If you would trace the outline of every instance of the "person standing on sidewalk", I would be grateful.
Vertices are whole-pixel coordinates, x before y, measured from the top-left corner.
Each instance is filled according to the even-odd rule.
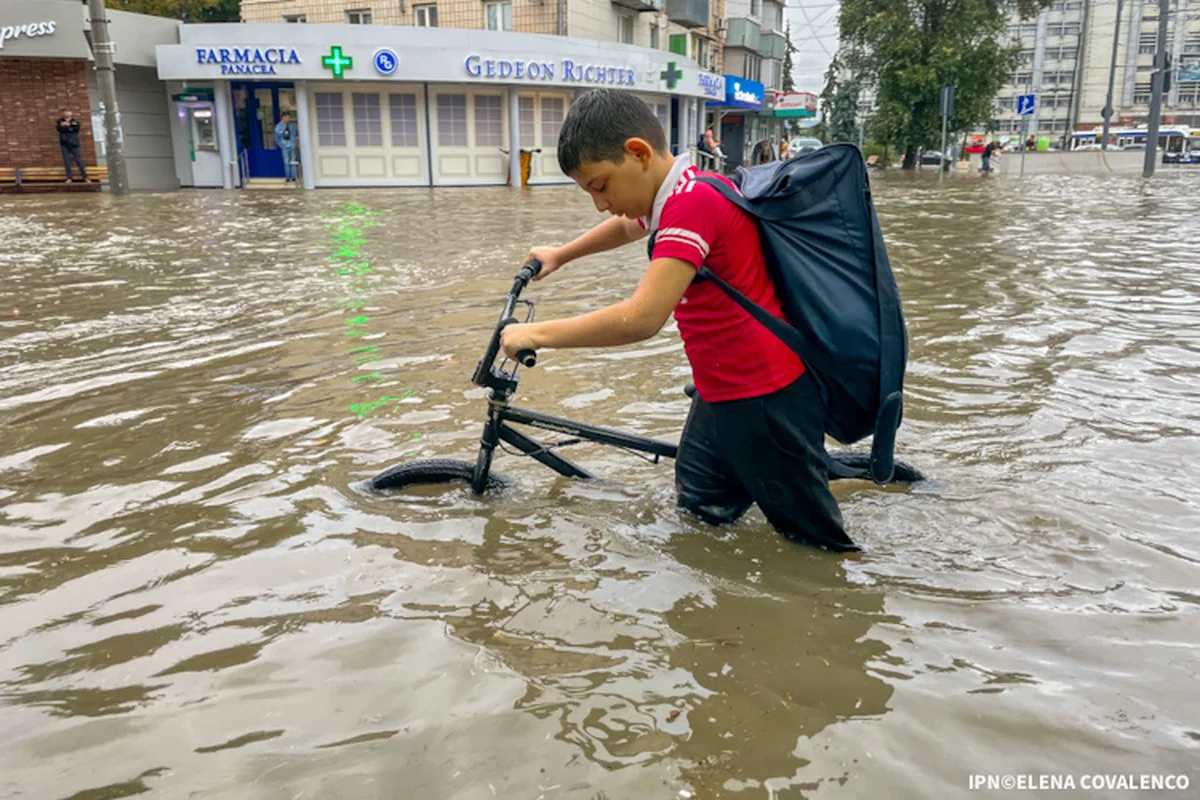
[[[275,126],[275,135],[276,145],[280,150],[283,160],[286,182],[296,182],[297,178],[296,161],[296,149],[298,142],[298,130],[296,125],[290,121],[290,116],[289,112],[284,112],[279,123]]]
[[[90,183],[82,159],[79,133],[81,125],[73,116],[68,108],[63,108],[61,117],[56,121],[56,125],[66,176],[66,183],[72,183],[72,162],[78,165],[83,181]]]

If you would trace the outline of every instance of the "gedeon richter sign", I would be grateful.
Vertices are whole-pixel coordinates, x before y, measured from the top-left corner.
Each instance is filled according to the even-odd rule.
[[[0,26],[0,51],[4,48],[5,40],[13,40],[24,36],[28,38],[53,35],[56,30],[57,22],[53,20],[42,21],[17,25],[10,25]]]
[[[560,76],[563,81],[571,83],[583,83],[599,85],[637,86],[636,73],[632,68],[594,64],[584,64],[565,58],[560,61],[489,58],[474,53],[466,57],[464,64],[467,75],[473,78],[508,79],[553,82]]]

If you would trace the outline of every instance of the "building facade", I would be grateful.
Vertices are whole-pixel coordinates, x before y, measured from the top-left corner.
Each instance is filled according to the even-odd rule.
[[[1154,56],[1156,50],[1159,3],[1143,0],[1125,0],[1117,40],[1118,45],[1113,98],[1113,125],[1145,125],[1148,119]],[[1171,58],[1172,86],[1163,99],[1163,123],[1200,126],[1200,0],[1172,0],[1168,24],[1167,49]],[[1081,92],[1080,112],[1077,118],[1076,128],[1092,128],[1102,124],[1112,52],[1116,7],[1115,0],[1091,1],[1086,47],[1088,52]]]
[[[547,34],[620,43],[667,51],[695,60],[706,71],[721,72],[722,60],[720,29],[726,0],[481,0],[386,0],[241,0],[242,21],[254,23],[366,24],[467,29]]]
[[[82,157],[86,165],[106,165],[102,105],[94,71],[86,6],[74,0],[0,0],[0,167],[53,167],[63,165],[55,124],[63,109],[68,107],[81,123],[80,140]],[[170,107],[165,88],[155,74],[155,44],[176,41],[176,21],[109,10],[110,33],[116,46],[114,55],[118,104],[124,133],[123,144],[130,189],[178,189],[169,120]]]
[[[558,167],[556,151],[559,129],[573,99],[592,87],[607,86],[629,91],[647,104],[661,121],[676,152],[686,149],[700,137],[704,100],[725,95],[723,82],[690,59],[662,50],[562,36],[408,26],[275,24],[179,25],[179,43],[157,47],[158,71],[178,109],[173,130],[179,153],[191,149],[190,176],[183,185],[234,188],[256,178],[283,178],[285,151],[275,139],[275,128],[286,111],[297,125],[299,174],[303,187],[520,185],[520,162],[508,154],[530,151],[530,183],[566,182]]]
[[[713,128],[726,158],[726,167],[730,169],[751,162],[755,146],[768,141],[776,148],[782,137],[782,122],[774,115],[775,97],[782,89],[783,63],[786,53],[783,0],[725,0],[724,37],[725,97],[718,101],[709,101],[709,127]]]
[[[1003,134],[1031,134],[1056,140],[1077,129],[1090,129],[1102,125],[1110,72],[1114,79],[1112,125],[1143,126],[1148,120],[1154,57],[1156,51],[1159,5],[1153,0],[1124,0],[1119,29],[1117,31],[1117,0],[1059,0],[1034,19],[1025,21],[1014,18],[1008,33],[1020,50],[1020,63],[1010,81],[998,92],[993,129]],[[1168,25],[1167,48],[1172,64],[1172,87],[1164,96],[1164,124],[1200,125],[1200,0],[1172,0]],[[1035,110],[1028,120],[1017,114],[1017,96],[1029,94],[1037,96]],[[1117,44],[1115,63],[1113,57],[1114,32]]]

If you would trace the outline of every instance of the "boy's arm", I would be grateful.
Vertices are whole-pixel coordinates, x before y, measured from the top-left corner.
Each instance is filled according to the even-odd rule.
[[[543,263],[543,268],[534,280],[540,280],[567,263],[582,257],[623,246],[646,236],[647,232],[637,221],[615,216],[597,225],[571,242],[560,247],[535,247],[529,254],[529,259],[536,258]]]
[[[571,318],[526,324],[510,324],[502,331],[502,345],[511,358],[523,349],[618,346],[645,340],[656,334],[663,326],[696,276],[696,267],[686,262],[672,257],[652,260],[632,297],[607,307]]]

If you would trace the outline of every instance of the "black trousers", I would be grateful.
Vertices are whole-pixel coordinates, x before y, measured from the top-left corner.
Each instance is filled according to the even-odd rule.
[[[675,467],[679,506],[710,524],[734,523],[752,503],[757,503],[775,529],[789,539],[837,551],[851,551],[859,549],[845,533],[838,505],[830,490],[824,454],[823,412],[816,384],[807,373],[792,384],[772,394],[744,400],[710,403],[695,395],[682,437]]]
[[[67,179],[72,179],[72,161],[78,165],[82,177],[85,181],[87,177],[81,154],[81,149],[79,145],[71,146],[66,144],[60,143],[60,147]]]

